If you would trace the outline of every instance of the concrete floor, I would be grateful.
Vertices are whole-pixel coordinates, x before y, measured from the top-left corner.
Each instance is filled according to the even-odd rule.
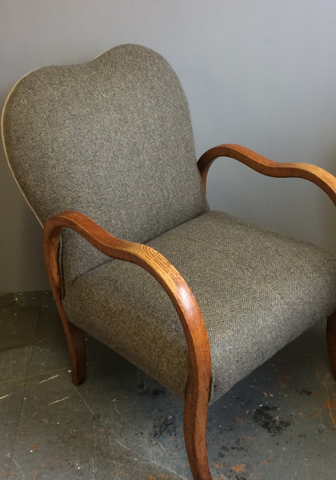
[[[87,338],[88,356],[88,373],[86,382],[78,388],[71,384],[69,369],[69,360],[65,339],[50,291],[0,296],[0,479],[41,480],[48,479],[137,479],[156,480],[191,479],[183,441],[183,403],[137,369],[91,337]],[[209,408],[208,431],[208,453],[213,479],[254,480],[316,479],[332,480],[336,479],[336,384],[331,377],[325,343],[325,325],[320,324],[289,345]]]

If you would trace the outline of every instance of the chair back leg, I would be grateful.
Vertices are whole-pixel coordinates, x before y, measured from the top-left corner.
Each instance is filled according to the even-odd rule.
[[[61,300],[56,289],[50,280],[51,285],[57,307],[63,326],[67,342],[70,355],[72,374],[72,381],[74,385],[79,386],[86,380],[86,349],[84,331],[67,320]]]
[[[71,362],[72,370],[72,382],[77,386],[81,385],[85,381],[86,377],[86,351],[85,338],[83,330],[79,328],[72,323],[68,322],[69,328],[69,334],[67,336],[67,341],[70,353]]]
[[[328,317],[327,324],[327,334],[326,332],[327,340],[327,345],[333,376],[336,381],[336,312],[333,313],[333,314]]]

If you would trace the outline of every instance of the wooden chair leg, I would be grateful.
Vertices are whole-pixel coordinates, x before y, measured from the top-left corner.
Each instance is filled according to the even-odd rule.
[[[85,338],[83,330],[79,328],[72,323],[68,322],[69,328],[69,336],[66,332],[67,337],[67,341],[70,353],[71,362],[72,370],[72,382],[77,386],[81,385],[85,381],[86,377],[86,353]]]
[[[86,380],[86,349],[84,331],[67,320],[62,303],[58,295],[54,293],[54,297],[63,326],[69,350],[72,370],[72,382],[77,386],[81,385]]]
[[[194,480],[211,480],[211,476],[208,463],[206,440],[206,428],[208,404],[208,392],[203,392],[206,394],[194,395],[189,391],[185,402],[184,417],[184,434],[186,449],[190,467]]]
[[[327,345],[333,376],[336,381],[336,312],[333,313],[333,314],[328,317],[327,324],[327,334],[326,332],[327,340]]]
[[[86,372],[86,351],[84,333],[81,329],[68,321],[65,314],[62,303],[62,290],[58,259],[60,239],[60,227],[53,235],[49,233],[44,225],[43,238],[43,246],[44,260],[51,288],[64,329],[69,350],[72,370],[72,382],[77,386],[81,385],[85,380]]]

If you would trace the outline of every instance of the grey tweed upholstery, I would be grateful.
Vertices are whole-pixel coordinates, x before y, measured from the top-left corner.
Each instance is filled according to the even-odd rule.
[[[188,283],[200,306],[208,331],[212,361],[211,402],[215,401],[234,384],[282,347],[316,322],[336,310],[336,257],[312,245],[294,240],[246,223],[220,212],[210,212],[197,168],[188,106],[181,86],[173,70],[161,56],[146,48],[133,45],[122,45],[83,65],[45,67],[29,74],[20,81],[7,100],[3,118],[3,133],[7,155],[13,172],[25,196],[42,224],[51,216],[66,210],[77,210],[87,215],[116,237],[148,244],[163,254],[179,271]],[[188,375],[188,361],[185,337],[173,305],[160,285],[142,268],[129,263],[107,258],[69,229],[62,234],[60,258],[65,296],[63,302],[68,319],[114,349],[183,399]]]
[[[222,212],[209,212],[183,224],[148,242],[174,265],[186,280],[198,302],[206,324],[211,350],[212,374],[211,403],[217,399],[251,371],[304,331],[336,310],[336,257],[308,243],[292,239],[239,220]],[[77,279],[67,293],[64,305],[69,320],[83,328],[118,352],[183,399],[188,373],[188,363],[186,343],[180,321],[167,295],[154,278],[140,267],[118,260],[103,265]]]
[[[5,145],[12,170],[25,196],[42,223],[55,214],[67,210],[76,210],[84,213],[117,237],[143,243],[176,226],[207,211],[208,207],[197,167],[188,105],[178,78],[166,60],[151,50],[137,45],[123,45],[110,50],[89,63],[72,66],[51,66],[34,71],[20,81],[8,99],[3,122]],[[65,282],[69,284],[80,275],[106,261],[105,257],[74,233],[68,231],[63,234],[62,268]]]

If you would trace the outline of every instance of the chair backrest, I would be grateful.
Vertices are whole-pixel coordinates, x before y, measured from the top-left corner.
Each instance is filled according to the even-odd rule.
[[[115,236],[125,239],[144,243],[170,229],[207,211],[208,207],[197,168],[188,104],[178,78],[170,66],[160,55],[145,47],[134,45],[121,45],[106,52],[90,62],[81,65],[45,67],[32,72],[19,81],[7,99],[2,117],[2,132],[5,149],[9,164],[25,198],[42,224],[51,216],[66,210],[77,210],[87,215]],[[74,233],[67,231],[62,235],[62,268],[66,283],[105,262],[106,258]]]

